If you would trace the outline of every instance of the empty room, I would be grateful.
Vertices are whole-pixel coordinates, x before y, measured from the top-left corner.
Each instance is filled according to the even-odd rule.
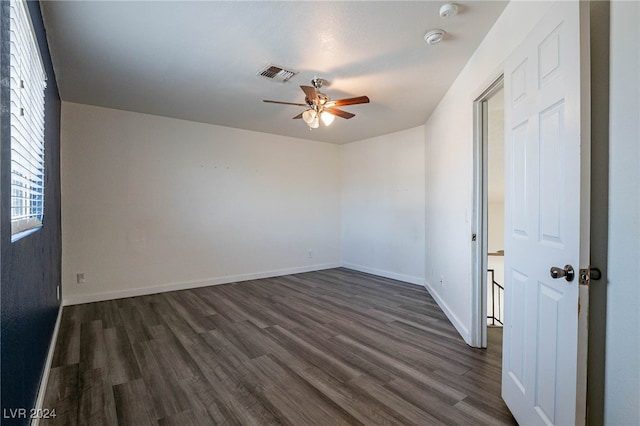
[[[11,425],[211,425],[216,424],[359,425],[640,425],[640,143],[640,3],[636,1],[0,1],[0,185],[1,423]]]

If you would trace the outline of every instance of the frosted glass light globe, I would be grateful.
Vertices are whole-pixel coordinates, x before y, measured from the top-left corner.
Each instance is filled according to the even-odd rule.
[[[302,115],[303,120],[308,124],[311,124],[316,117],[317,115],[316,111],[312,110],[314,109],[309,109],[305,111],[304,111]]]
[[[327,126],[331,125],[335,118],[336,117],[332,114],[326,111],[323,111],[320,116],[325,126]]]

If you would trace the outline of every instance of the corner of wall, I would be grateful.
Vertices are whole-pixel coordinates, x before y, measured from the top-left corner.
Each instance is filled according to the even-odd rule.
[[[435,289],[429,281],[425,280],[424,285],[427,290],[432,297],[433,298],[463,339],[468,345],[472,345],[471,338],[469,330],[464,323],[449,306],[441,296]]]

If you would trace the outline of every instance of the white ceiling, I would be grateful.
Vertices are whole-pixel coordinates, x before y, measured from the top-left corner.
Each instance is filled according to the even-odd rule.
[[[503,1],[460,1],[460,15],[443,21],[437,12],[444,2],[408,1],[300,1],[139,1],[48,1],[41,4],[61,99],[68,101],[177,118],[281,135],[341,144],[389,133],[423,124],[507,4]],[[368,95],[372,103],[342,108],[357,115],[349,120],[337,118],[331,127],[310,131],[302,120],[291,120],[304,108],[262,103],[263,99],[304,102],[304,95],[298,86],[308,85],[315,75],[332,83],[322,91],[334,99]],[[287,83],[276,83],[255,75],[268,62],[300,72]],[[439,45],[429,46],[422,40],[426,30],[440,27],[448,33]]]

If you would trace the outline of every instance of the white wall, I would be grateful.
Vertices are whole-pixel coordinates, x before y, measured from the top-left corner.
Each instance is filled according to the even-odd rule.
[[[496,252],[500,250],[504,250],[504,202],[488,202],[488,252]]]
[[[465,340],[470,342],[472,280],[471,221],[473,202],[472,196],[473,144],[473,102],[501,73],[503,62],[549,8],[550,3],[540,2],[511,2],[485,38],[429,119],[425,124],[426,186],[426,219],[425,240],[426,262],[426,286]]]
[[[340,260],[340,185],[339,146],[167,118],[63,102],[61,132],[63,251],[63,293],[66,303],[79,302],[272,275],[337,266]],[[86,284],[76,284],[76,273],[85,273]]]
[[[611,2],[610,74],[609,201],[609,222],[607,300],[605,390],[605,425],[640,425],[640,211],[640,175],[638,167],[640,163],[640,41],[640,2]],[[606,285],[603,281],[593,285]]]
[[[504,250],[504,163],[505,159],[504,154],[504,89],[501,89],[488,100],[487,128],[488,134],[487,161],[488,195],[488,253]]]
[[[422,285],[424,281],[424,184],[424,128],[422,126],[341,146],[342,202],[342,261],[346,267]]]

